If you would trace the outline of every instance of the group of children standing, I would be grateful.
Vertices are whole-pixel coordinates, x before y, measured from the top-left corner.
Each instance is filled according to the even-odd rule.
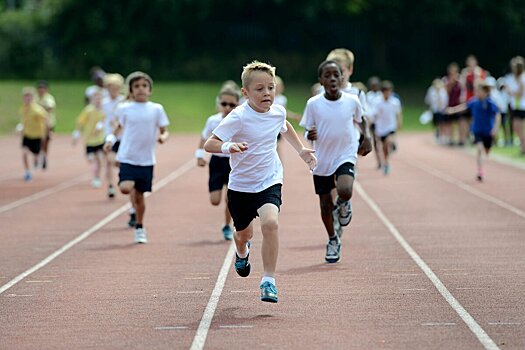
[[[436,139],[439,144],[464,146],[471,139],[477,148],[477,172],[476,177],[478,181],[483,181],[485,177],[483,162],[483,158],[489,155],[491,148],[497,140],[500,127],[502,135],[500,139],[501,145],[510,146],[518,142],[521,155],[525,155],[525,139],[523,127],[523,120],[525,116],[525,60],[520,56],[513,57],[510,63],[511,73],[496,80],[489,72],[479,66],[475,56],[469,55],[466,60],[466,67],[460,71],[458,64],[454,62],[447,67],[447,76],[434,80],[427,91],[425,101],[433,115],[433,122],[436,127]],[[457,137],[453,132],[457,127]],[[518,137],[514,141],[514,134]]]

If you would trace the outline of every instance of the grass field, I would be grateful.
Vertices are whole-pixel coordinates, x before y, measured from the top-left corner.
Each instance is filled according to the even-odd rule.
[[[152,101],[161,103],[165,108],[172,124],[170,128],[172,132],[196,132],[201,130],[207,117],[214,113],[215,109],[214,103],[215,97],[220,87],[221,83],[197,82],[160,82],[154,84]],[[57,103],[57,123],[56,132],[61,133],[68,133],[73,130],[76,118],[83,107],[84,90],[90,84],[86,82],[51,82],[50,92],[55,96]],[[20,92],[23,86],[35,84],[30,81],[0,81],[0,135],[12,132],[19,119],[17,112],[21,102]],[[310,89],[309,85],[299,85],[287,84],[285,94],[288,99],[288,108],[298,113],[302,113],[306,102],[309,97]],[[404,130],[428,130],[430,127],[419,125],[418,118],[423,110],[423,105],[409,104],[404,106]]]

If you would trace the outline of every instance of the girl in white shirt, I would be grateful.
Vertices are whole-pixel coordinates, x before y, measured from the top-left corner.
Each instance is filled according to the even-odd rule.
[[[520,56],[516,56],[511,61],[512,76],[508,79],[507,86],[510,97],[510,103],[512,110],[513,129],[515,134],[519,137],[521,150],[521,154],[525,156],[525,136],[523,128],[523,121],[525,117],[525,62],[524,58]]]

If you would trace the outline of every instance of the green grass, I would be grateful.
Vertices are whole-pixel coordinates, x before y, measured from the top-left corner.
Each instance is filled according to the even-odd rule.
[[[215,113],[215,97],[222,83],[196,82],[161,82],[154,84],[151,100],[162,104],[167,112],[171,122],[170,131],[175,132],[197,132],[201,130],[207,117]],[[69,133],[73,130],[76,118],[83,107],[84,90],[90,82],[51,81],[50,92],[54,95],[57,102],[57,120],[56,133]],[[34,85],[35,81],[0,81],[0,134],[12,133],[19,120],[18,109],[21,103],[21,88]],[[288,99],[288,109],[301,114],[307,100],[310,96],[310,85],[287,84],[285,94]],[[404,114],[404,131],[423,130],[430,130],[429,126],[420,125],[418,119],[424,107],[414,104],[403,106]]]
[[[508,159],[522,164],[525,165],[525,156],[521,155],[520,153],[520,149],[518,146],[506,147],[501,147],[497,146],[490,149],[493,153],[506,158]]]

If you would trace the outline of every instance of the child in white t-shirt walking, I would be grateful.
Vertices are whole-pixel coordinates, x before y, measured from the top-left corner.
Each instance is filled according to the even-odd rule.
[[[253,220],[259,215],[263,234],[262,255],[264,274],[260,286],[262,301],[276,303],[278,299],[275,283],[275,275],[279,244],[278,233],[278,219],[281,202],[281,190],[283,179],[283,168],[276,149],[277,136],[280,132],[312,170],[316,166],[316,160],[313,151],[304,147],[290,123],[286,121],[286,109],[274,103],[275,93],[275,68],[265,63],[254,61],[244,67],[241,77],[243,94],[248,100],[224,118],[204,145],[205,150],[212,153],[221,153],[231,154],[230,160],[231,170],[228,186],[228,204],[236,230],[234,237],[236,248],[235,270],[242,277],[247,277],[252,269],[249,260],[250,241],[253,235]]]
[[[119,106],[116,111],[119,124],[114,133],[107,136],[104,148],[108,152],[116,141],[115,133],[121,128],[123,129],[121,141],[116,160],[120,163],[119,184],[120,191],[124,194],[130,194],[136,212],[135,243],[147,243],[147,236],[143,224],[145,209],[144,193],[152,190],[153,171],[156,160],[155,154],[156,142],[163,143],[167,140],[168,134],[167,127],[170,123],[162,105],[148,101],[152,91],[153,80],[146,73],[140,72],[133,72],[126,79],[129,85],[129,92],[133,101]]]
[[[202,132],[198,148],[195,153],[197,160],[197,165],[203,167],[206,165],[204,146],[207,139],[211,136],[213,131],[219,124],[232,110],[238,106],[240,96],[238,92],[231,87],[226,87],[221,89],[217,98],[217,105],[219,112],[209,117]],[[212,155],[209,162],[209,176],[208,187],[210,195],[210,201],[212,205],[217,206],[221,203],[223,187],[228,184],[229,174],[231,170],[229,162],[230,154],[218,153]],[[223,236],[225,240],[233,240],[233,231],[231,225],[231,215],[226,204],[225,211],[225,216],[224,225],[222,229]]]
[[[393,150],[395,143],[395,137],[396,131],[402,126],[402,115],[401,104],[398,98],[393,95],[393,84],[389,81],[383,81],[381,89],[383,97],[376,101],[371,112],[375,123],[375,134],[379,139],[382,150],[383,162],[382,160],[384,174],[387,175],[390,173],[390,156]]]
[[[330,263],[339,262],[341,254],[341,239],[342,231],[341,226],[346,226],[350,223],[352,216],[352,210],[350,200],[352,196],[355,173],[354,167],[357,160],[357,154],[365,155],[369,153],[372,147],[366,120],[362,115],[362,108],[357,96],[342,91],[343,75],[340,65],[335,61],[328,60],[321,63],[318,69],[319,81],[324,88],[324,93],[314,96],[308,100],[300,125],[308,131],[308,139],[313,140],[318,162],[313,172],[314,187],[320,201],[321,217],[329,238],[327,243],[325,260]],[[364,136],[360,146],[358,133],[356,133],[355,122]],[[332,192],[336,188],[337,196],[335,205]]]

